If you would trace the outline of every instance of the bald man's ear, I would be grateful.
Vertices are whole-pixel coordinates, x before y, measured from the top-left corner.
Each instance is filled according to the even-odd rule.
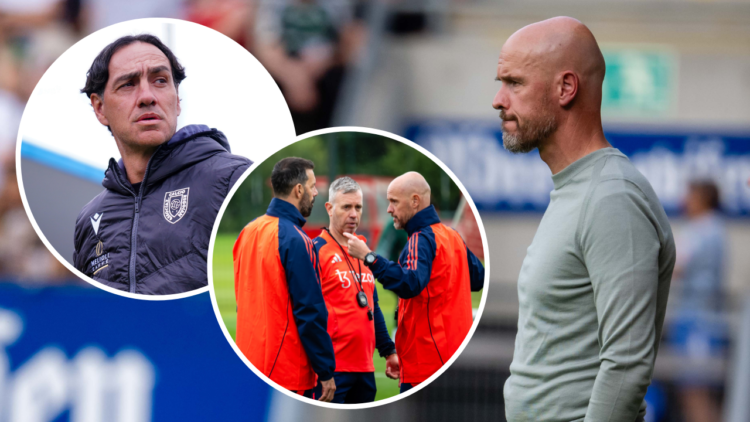
[[[567,71],[562,74],[558,88],[559,102],[560,106],[564,107],[568,107],[576,97],[579,86],[579,79],[577,75],[571,71]]]

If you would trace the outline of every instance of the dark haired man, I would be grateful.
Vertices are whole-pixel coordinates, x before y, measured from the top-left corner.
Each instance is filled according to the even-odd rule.
[[[515,350],[504,392],[507,421],[596,421],[625,422],[642,421],[646,411],[645,395],[651,379],[663,325],[671,277],[675,261],[675,246],[669,222],[652,186],[621,152],[611,147],[603,133],[600,110],[605,69],[604,58],[591,31],[579,21],[566,17],[557,17],[526,26],[512,35],[501,48],[496,77],[502,84],[492,103],[501,114],[504,147],[512,152],[528,152],[538,148],[541,159],[550,167],[554,185],[550,202],[525,257],[518,280],[519,314]]]
[[[104,285],[131,293],[150,294],[170,294],[190,291],[207,285],[207,252],[210,235],[218,210],[231,187],[251,163],[248,159],[230,154],[228,142],[221,132],[203,125],[189,125],[176,132],[177,118],[180,113],[179,84],[185,77],[185,71],[171,51],[155,35],[123,36],[102,50],[88,71],[86,84],[82,91],[89,97],[95,114],[100,123],[108,127],[114,138],[122,158],[118,161],[111,159],[102,184],[106,189],[84,207],[76,220],[74,263],[78,270]]]
[[[233,250],[235,287],[237,310],[236,344],[247,358],[259,371],[282,387],[309,398],[329,401],[333,399],[336,388],[334,379],[335,359],[331,339],[327,331],[328,314],[322,293],[318,270],[318,256],[312,241],[302,229],[311,212],[314,199],[317,194],[313,162],[301,158],[291,157],[280,160],[273,168],[271,179],[274,195],[266,214],[250,222],[240,233]],[[318,379],[322,385],[322,393],[318,397],[312,393]]]

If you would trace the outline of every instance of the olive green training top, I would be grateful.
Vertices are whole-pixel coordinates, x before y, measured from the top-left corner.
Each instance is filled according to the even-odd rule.
[[[635,422],[645,415],[646,405],[643,399],[650,382],[663,324],[670,282],[675,260],[675,248],[670,226],[664,211],[648,181],[635,168],[627,157],[614,148],[604,148],[585,156],[553,176],[554,187],[550,202],[524,260],[518,281],[519,317],[514,356],[504,391],[507,419],[512,422],[547,421]]]

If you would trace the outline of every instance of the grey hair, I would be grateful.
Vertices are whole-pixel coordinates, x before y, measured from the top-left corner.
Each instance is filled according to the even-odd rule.
[[[359,191],[361,192],[361,188],[359,184],[350,177],[345,176],[335,180],[329,187],[329,197],[328,202],[332,204],[336,194],[340,192],[345,194],[354,192]]]

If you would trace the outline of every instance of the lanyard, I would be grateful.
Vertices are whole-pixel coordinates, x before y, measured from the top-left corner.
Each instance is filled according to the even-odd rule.
[[[328,228],[324,228],[329,235],[339,247],[350,271],[354,275],[355,281],[355,287],[358,291],[357,296],[357,300],[360,307],[367,307],[368,311],[368,317],[371,321],[373,318],[373,312],[363,288],[361,277],[361,261],[358,260],[359,272],[355,273],[354,267],[349,258],[349,254],[344,250],[342,245],[337,241]]]

